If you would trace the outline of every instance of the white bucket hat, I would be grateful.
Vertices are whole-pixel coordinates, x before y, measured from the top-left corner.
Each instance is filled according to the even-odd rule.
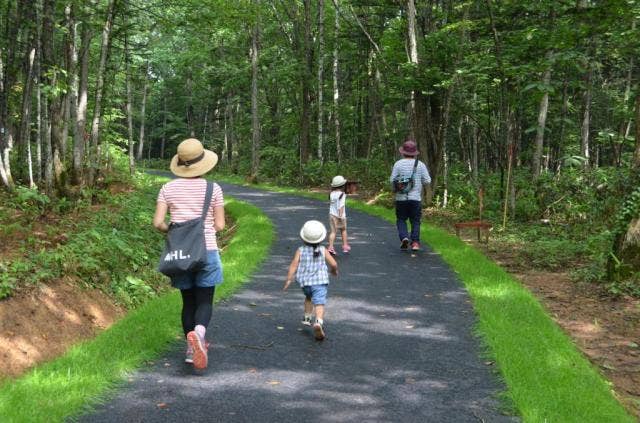
[[[181,142],[177,148],[177,153],[172,159],[170,165],[170,169],[176,176],[188,178],[200,176],[206,173],[215,167],[218,161],[218,157],[215,152],[205,149],[200,141],[194,138],[190,138]]]
[[[331,186],[333,188],[339,187],[345,185],[347,181],[343,176],[339,175],[337,175],[332,179]]]
[[[310,220],[305,223],[302,228],[300,232],[300,236],[302,240],[310,244],[318,244],[324,240],[327,232],[325,226],[320,221],[314,220]]]

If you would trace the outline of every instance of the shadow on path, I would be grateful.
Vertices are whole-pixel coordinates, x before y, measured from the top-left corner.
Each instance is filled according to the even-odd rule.
[[[208,335],[212,345],[209,369],[199,374],[183,363],[183,343],[179,344],[148,368],[134,374],[114,398],[79,420],[89,422],[165,422],[169,421],[288,422],[506,422],[518,419],[500,414],[496,394],[505,389],[481,358],[481,347],[472,333],[475,317],[468,295],[453,273],[436,254],[428,250],[413,254],[399,251],[394,227],[384,220],[348,209],[352,253],[337,256],[340,275],[331,281],[326,318],[327,340],[315,342],[309,329],[301,324],[303,295],[295,285],[284,294],[281,290],[289,262],[299,243],[299,228],[308,219],[327,220],[328,204],[315,200],[221,184],[225,193],[258,206],[272,219],[277,233],[271,254],[246,287],[229,300],[216,306]]]

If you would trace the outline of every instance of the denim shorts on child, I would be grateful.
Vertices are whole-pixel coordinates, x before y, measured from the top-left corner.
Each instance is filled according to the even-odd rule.
[[[328,289],[327,291],[328,284],[321,284],[319,285],[303,286],[302,289],[305,297],[310,299],[314,305],[325,305],[326,301]]]
[[[198,287],[204,288],[207,287],[212,287],[221,284],[223,280],[222,264],[218,250],[207,250],[207,263],[204,268],[199,271],[173,276],[171,279],[172,286],[179,289],[190,289]]]

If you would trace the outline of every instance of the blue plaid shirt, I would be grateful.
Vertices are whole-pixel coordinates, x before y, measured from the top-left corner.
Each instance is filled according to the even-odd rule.
[[[305,245],[300,247],[299,246],[300,255],[300,259],[296,274],[296,280],[300,286],[307,286],[327,284],[329,283],[329,278],[328,267],[325,260],[325,247],[321,246],[318,248],[319,254],[316,258],[313,254],[313,247]]]

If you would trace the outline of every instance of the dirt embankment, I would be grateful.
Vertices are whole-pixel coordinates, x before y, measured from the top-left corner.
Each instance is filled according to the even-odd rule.
[[[21,291],[14,296],[0,301],[0,374],[0,378],[17,376],[36,364],[55,358],[80,341],[92,338],[100,331],[108,327],[124,315],[125,311],[114,304],[112,299],[97,289],[83,289],[67,281],[57,281],[25,291]]]

